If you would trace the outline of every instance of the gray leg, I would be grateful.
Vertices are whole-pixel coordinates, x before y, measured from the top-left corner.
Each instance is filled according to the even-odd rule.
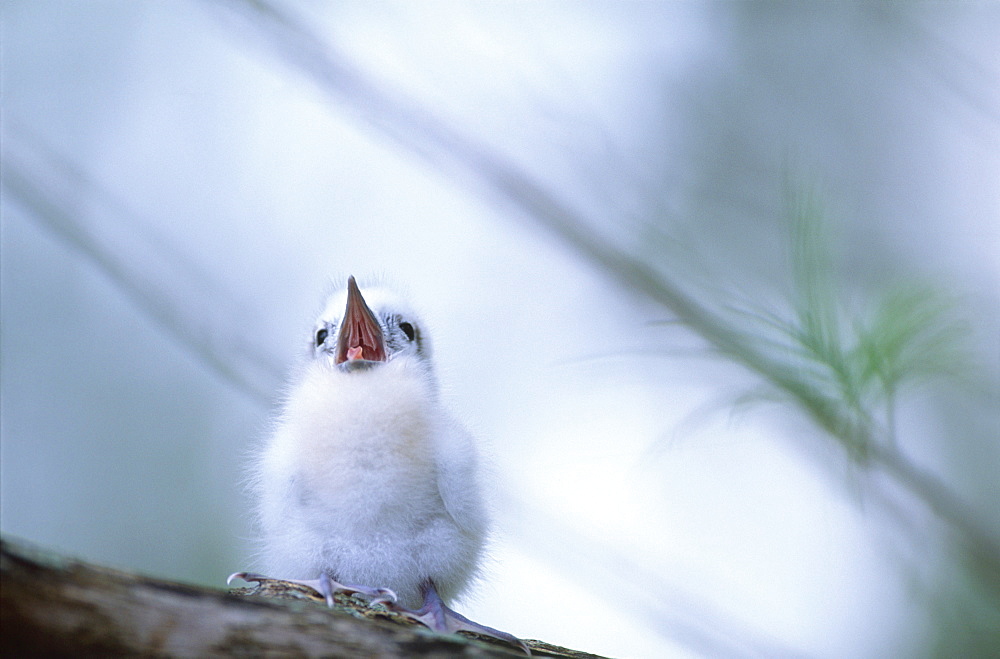
[[[432,581],[428,580],[423,587],[424,602],[420,609],[414,611],[392,604],[390,608],[395,611],[419,622],[431,629],[443,633],[455,633],[459,631],[466,631],[498,639],[521,649],[527,654],[531,654],[530,649],[520,640],[511,634],[488,627],[472,621],[451,609],[441,600]]]

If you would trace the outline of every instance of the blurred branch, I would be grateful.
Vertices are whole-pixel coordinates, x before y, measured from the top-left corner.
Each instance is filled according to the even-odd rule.
[[[252,345],[240,351],[214,348],[212,337],[226,334],[225,329],[244,316],[230,307],[225,292],[216,292],[211,304],[232,315],[213,318],[194,318],[190,309],[200,309],[200,303],[178,292],[178,282],[198,278],[181,254],[172,254],[163,240],[157,241],[157,260],[166,261],[158,277],[147,269],[148,264],[125,252],[122,247],[88,227],[78,206],[79,200],[97,200],[97,206],[109,215],[111,224],[134,229],[142,223],[111,200],[107,192],[62,157],[28,141],[19,145],[20,137],[7,136],[2,156],[4,190],[26,209],[31,217],[100,269],[160,327],[229,384],[263,406],[269,404],[271,394],[279,388],[280,376],[276,367],[261,369],[250,365],[273,364],[275,359]],[[641,603],[640,615],[653,621],[656,632],[706,655],[725,657],[768,656],[797,656],[776,642],[728,617],[708,603],[681,592],[617,552],[583,539],[553,518],[544,524],[536,524],[521,533],[539,558],[562,568],[571,563],[605,576],[602,581],[594,580],[591,585],[620,582],[618,597]],[[520,499],[508,494],[508,507],[528,508]],[[566,551],[566,543],[579,547],[578,551]],[[590,550],[582,548],[586,541],[595,546]],[[622,579],[623,565],[630,579]],[[552,552],[556,543],[562,548]]]
[[[846,412],[838,399],[816,388],[800,371],[761,347],[738,327],[688,294],[680,285],[598,232],[594,220],[569,204],[483,142],[463,133],[422,105],[384,87],[349,63],[348,59],[309,28],[275,4],[261,0],[224,0],[248,20],[286,63],[306,75],[335,102],[372,127],[489,198],[519,211],[519,215],[571,249],[587,262],[598,267],[621,286],[671,311],[675,317],[708,343],[718,353],[750,370],[771,386],[784,393],[845,448],[866,447],[864,466],[880,469],[922,501],[926,507],[948,524],[987,577],[1000,588],[1000,541],[980,523],[972,511],[946,484],[911,461],[906,455],[877,441],[872,428]]]
[[[235,341],[228,329],[232,320],[251,316],[245,310],[229,308],[234,295],[223,290],[190,263],[161,236],[149,236],[151,229],[129,213],[100,186],[73,165],[41,143],[14,128],[4,130],[2,157],[2,190],[24,208],[32,220],[93,263],[164,330],[238,390],[258,403],[269,404],[282,381],[283,371],[274,359],[255,350],[243,341]],[[93,218],[102,214],[109,215],[117,233],[102,232]],[[130,250],[122,247],[125,240],[132,242]]]
[[[463,637],[429,633],[404,622],[388,622],[397,618],[347,598],[337,600],[336,609],[328,609],[320,598],[289,592],[269,593],[273,597],[242,597],[216,590],[154,579],[44,553],[5,539],[0,542],[0,619],[4,633],[0,637],[0,649],[4,656],[64,656],[87,657],[132,656],[195,656],[398,657],[505,657],[525,655]],[[596,655],[569,650],[537,641],[527,641],[535,655],[571,659],[602,659]]]

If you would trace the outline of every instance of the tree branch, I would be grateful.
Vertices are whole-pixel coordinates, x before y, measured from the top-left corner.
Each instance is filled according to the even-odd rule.
[[[319,598],[293,587],[259,593],[251,589],[238,589],[231,593],[156,579],[89,564],[33,549],[20,542],[4,539],[0,541],[0,653],[4,656],[175,656],[428,657],[523,657],[523,653],[468,637],[436,635],[384,610],[350,598],[338,598],[336,608],[328,609]],[[579,659],[602,659],[597,656],[530,640],[526,642],[535,655]]]

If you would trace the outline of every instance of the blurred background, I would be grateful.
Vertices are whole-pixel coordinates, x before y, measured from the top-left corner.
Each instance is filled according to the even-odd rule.
[[[253,567],[254,538],[242,478],[330,283],[389,281],[408,293],[430,326],[448,407],[489,447],[497,529],[485,579],[458,609],[478,621],[516,634],[610,656],[988,656],[1000,646],[1000,137],[1000,5],[990,3],[410,2],[5,0],[2,7],[2,383],[0,527],[4,533],[97,562],[221,588],[228,573]]]

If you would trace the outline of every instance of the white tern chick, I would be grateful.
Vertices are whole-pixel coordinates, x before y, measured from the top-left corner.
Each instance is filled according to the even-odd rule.
[[[332,296],[312,332],[308,356],[289,392],[277,425],[256,465],[259,519],[263,543],[263,561],[269,574],[311,585],[331,602],[335,591],[360,592],[443,633],[465,630],[493,636],[527,649],[514,636],[471,622],[445,605],[463,592],[477,574],[489,523],[480,490],[477,448],[471,436],[448,415],[438,399],[438,389],[432,366],[429,340],[416,315],[400,300],[384,289],[370,289],[363,296],[352,276],[346,290]],[[232,576],[258,582],[271,577],[239,572]]]

